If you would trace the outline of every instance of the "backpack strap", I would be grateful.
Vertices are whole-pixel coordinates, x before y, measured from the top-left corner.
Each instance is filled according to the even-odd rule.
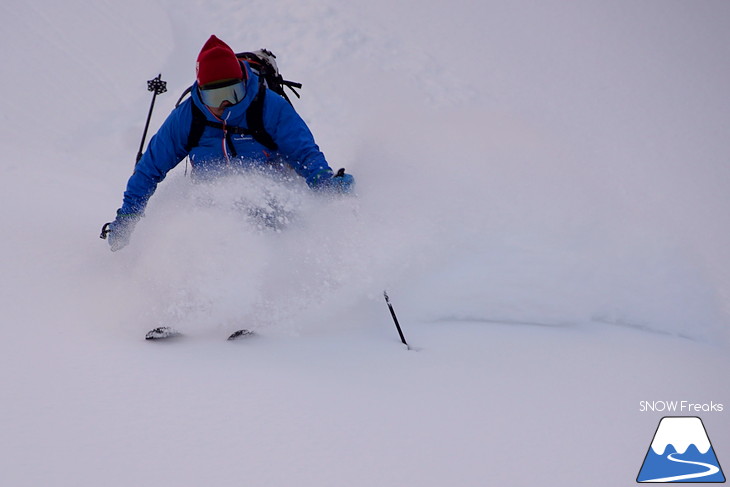
[[[194,147],[198,146],[206,125],[207,120],[201,109],[191,100],[192,114],[192,120],[187,142],[184,149],[189,153]]]
[[[259,86],[257,94],[252,101],[247,111],[247,123],[253,137],[257,141],[272,151],[278,150],[278,146],[269,133],[265,129],[263,121],[263,115],[264,103],[267,89],[263,77],[259,77]]]

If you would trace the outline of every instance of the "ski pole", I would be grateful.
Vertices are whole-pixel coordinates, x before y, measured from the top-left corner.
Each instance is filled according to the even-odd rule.
[[[157,77],[147,82],[148,87],[148,91],[152,91],[153,95],[145,126],[139,150],[136,158],[135,165],[138,163],[142,156],[144,143],[145,141],[153,110],[156,96],[167,91],[166,82],[161,79],[161,73]]]
[[[407,342],[404,336],[393,307],[388,296],[387,291],[384,291],[384,297],[390,312],[401,340],[404,345],[406,345],[407,349],[410,350],[410,347]]]

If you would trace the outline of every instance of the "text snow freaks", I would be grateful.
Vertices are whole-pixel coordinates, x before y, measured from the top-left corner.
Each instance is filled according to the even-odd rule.
[[[687,413],[710,412],[722,412],[724,408],[723,404],[711,402],[709,403],[696,403],[689,401],[661,401],[640,401],[639,408],[639,412],[668,412]]]

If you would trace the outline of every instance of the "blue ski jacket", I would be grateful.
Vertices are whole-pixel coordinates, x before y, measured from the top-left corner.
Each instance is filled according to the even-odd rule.
[[[189,97],[170,114],[156,134],[151,138],[146,151],[137,164],[127,184],[122,207],[118,212],[124,214],[142,214],[157,185],[189,154],[193,177],[222,172],[232,169],[287,165],[304,178],[309,186],[314,188],[321,182],[332,177],[332,171],[308,127],[287,100],[270,90],[266,91],[263,112],[263,126],[278,146],[277,152],[272,152],[249,135],[232,134],[227,143],[224,129],[206,126],[197,146],[188,151],[186,147],[192,124],[192,103],[197,104],[209,121],[247,128],[246,112],[259,89],[258,77],[245,62],[246,92],[243,100],[225,109],[220,119],[213,115],[201,101],[196,81]],[[231,151],[229,143],[234,145],[235,152]]]

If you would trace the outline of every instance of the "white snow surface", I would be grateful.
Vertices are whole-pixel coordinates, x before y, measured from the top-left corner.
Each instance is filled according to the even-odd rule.
[[[626,485],[633,483],[662,412],[640,412],[639,401],[678,400],[726,405],[702,416],[720,460],[729,455],[730,239],[730,96],[730,3],[723,0],[547,0],[419,2],[406,0],[97,1],[6,0],[2,2],[0,123],[2,127],[0,305],[4,333],[0,343],[0,477],[6,486],[479,486]],[[265,47],[275,52],[284,76],[305,84],[296,105],[334,168],[344,167],[358,178],[357,197],[329,200],[252,175],[209,186],[193,186],[181,165],[161,184],[127,248],[114,254],[98,236],[102,224],[113,218],[134,163],[151,98],[145,82],[161,72],[170,91],[157,99],[150,136],[192,80],[197,52],[212,33],[240,51]],[[267,191],[280,194],[298,215],[283,233],[259,231],[234,210],[236,201]],[[172,343],[147,343],[144,332],[162,323],[175,326],[188,335]],[[381,293],[387,289],[412,350],[401,345]],[[231,330],[254,327],[258,336],[237,342],[224,341]]]

